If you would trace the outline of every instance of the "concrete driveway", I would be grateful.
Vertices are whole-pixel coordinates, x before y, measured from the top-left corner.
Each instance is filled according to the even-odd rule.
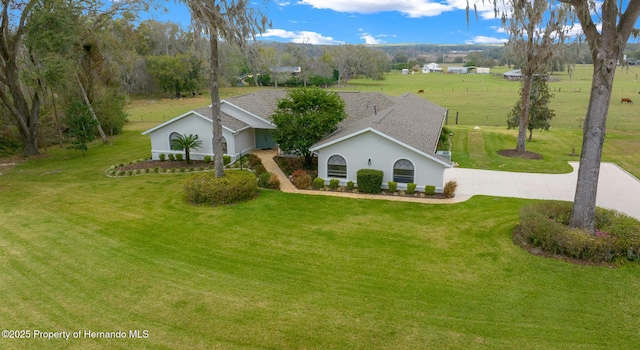
[[[536,199],[547,199],[573,201],[574,197],[577,178],[578,162],[568,162],[573,168],[573,172],[566,174],[544,174],[507,172],[458,168],[445,169],[445,182],[451,180],[457,180],[458,185],[456,195],[460,200],[476,195],[482,195]],[[597,197],[597,205],[604,208],[614,209],[640,219],[640,181],[635,177],[613,163],[602,163],[601,166]]]

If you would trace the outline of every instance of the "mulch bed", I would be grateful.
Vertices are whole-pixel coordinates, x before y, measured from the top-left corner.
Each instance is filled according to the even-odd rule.
[[[121,166],[117,166],[114,170],[118,171],[141,170],[158,168],[167,169],[194,168],[205,167],[209,167],[213,168],[213,163],[206,163],[200,160],[192,160],[191,163],[187,164],[186,161],[169,161],[149,160],[144,161],[136,162],[130,164],[126,164]]]
[[[515,158],[532,159],[536,160],[543,159],[543,156],[537,153],[528,151],[524,152],[519,152],[514,149],[509,149],[505,150],[501,150],[497,153],[503,156]]]

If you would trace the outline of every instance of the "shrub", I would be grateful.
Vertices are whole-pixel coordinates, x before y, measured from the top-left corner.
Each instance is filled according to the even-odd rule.
[[[408,183],[406,193],[409,194],[414,194],[416,190],[416,184],[414,183]]]
[[[389,181],[388,184],[388,191],[391,192],[396,192],[397,190],[397,182],[391,181]]]
[[[262,164],[261,159],[257,156],[253,154],[250,154],[245,156],[242,158],[246,158],[246,161],[245,161],[249,166],[249,167],[253,168],[257,165],[259,164],[261,165]]]
[[[212,157],[208,155],[206,156],[204,156],[203,161],[205,163],[210,163],[212,159]]]
[[[184,156],[183,154],[176,154],[175,157],[176,161],[182,161]]]
[[[166,159],[166,155],[164,153],[160,153],[162,154],[159,154],[159,160],[161,161],[165,161]]]
[[[367,193],[379,193],[381,189],[383,176],[383,172],[379,170],[371,169],[360,169],[357,173],[357,178],[358,188],[360,192]]]
[[[260,164],[258,164],[254,167],[253,167],[255,175],[258,176],[259,176],[262,174],[267,172],[265,167],[264,167],[261,162]]]
[[[428,195],[434,195],[435,193],[435,188],[437,188],[433,185],[426,185],[425,188],[425,194]]]
[[[182,167],[178,170],[181,172],[185,172],[187,170],[183,167]]]
[[[279,179],[277,175],[271,173],[271,176],[269,180],[269,188],[272,189],[279,190],[280,188],[280,183]]]
[[[225,166],[231,163],[231,156],[227,155],[224,155],[223,158],[223,165],[225,165]]]
[[[313,181],[313,187],[316,189],[320,189],[324,188],[325,184],[325,182],[323,178],[315,178]]]
[[[271,177],[272,174],[267,172],[264,172],[259,175],[258,176],[258,186],[262,188],[269,188],[269,181]]]
[[[154,167],[153,170],[154,173],[158,173],[159,172],[159,168],[158,167]]]
[[[352,182],[351,180],[347,182],[347,189],[351,191],[353,190],[355,186],[353,180]]]
[[[282,171],[287,175],[291,175],[294,171],[299,170],[305,170],[305,164],[304,157],[286,157],[278,156],[273,158],[274,159]]]
[[[175,159],[175,155],[170,153],[169,155],[168,153],[168,160],[170,161],[174,161]]]
[[[205,204],[214,206],[230,204],[248,200],[254,197],[257,189],[257,182],[254,175],[245,171],[227,171],[223,177],[218,178],[212,173],[201,173],[193,176],[186,181],[184,188],[187,202],[193,204]]]
[[[310,186],[311,188],[312,183],[312,179],[311,177],[306,171],[302,170],[296,170],[291,175],[294,186],[299,189],[309,189]]]
[[[334,190],[338,188],[340,184],[340,181],[337,179],[331,179],[329,183],[329,188]]]
[[[443,191],[444,195],[448,198],[453,198],[455,195],[455,191],[457,187],[457,182],[454,180],[449,180],[445,185]]]
[[[568,222],[572,207],[572,202],[556,202],[544,201],[521,208],[520,217],[519,233],[526,242],[539,246],[543,250],[555,254],[562,254],[573,258],[595,262],[607,262],[625,260],[631,260],[640,261],[640,221],[620,213],[599,208],[596,209],[596,217],[600,217],[596,222],[596,234],[592,235],[582,230],[568,228]]]

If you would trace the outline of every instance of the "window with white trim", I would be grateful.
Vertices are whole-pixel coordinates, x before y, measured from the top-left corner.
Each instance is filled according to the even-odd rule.
[[[406,159],[400,159],[394,164],[393,173],[393,181],[399,183],[414,183],[414,167],[412,162]]]
[[[347,165],[345,160],[342,156],[338,155],[333,155],[328,159],[327,166],[327,173],[328,177],[342,178],[346,178],[347,172]]]
[[[170,150],[175,151],[179,151],[183,150],[180,146],[176,145],[172,142],[182,136],[181,135],[181,134],[177,132],[173,132],[169,135],[170,149]]]

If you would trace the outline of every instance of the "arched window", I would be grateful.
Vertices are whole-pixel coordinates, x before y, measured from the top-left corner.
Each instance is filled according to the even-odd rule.
[[[228,146],[226,138],[223,135],[222,137],[222,141],[223,155],[229,154],[228,153]],[[215,142],[215,141],[212,137],[212,152],[214,147],[213,146]]]
[[[347,165],[345,160],[342,156],[338,155],[333,155],[328,159],[327,166],[327,173],[328,177],[346,178],[347,172]]]
[[[174,144],[173,140],[178,139],[181,135],[181,134],[177,132],[173,132],[169,135],[170,149],[171,150],[178,151],[183,150],[181,147]]]
[[[404,159],[400,159],[394,164],[393,175],[393,181],[399,183],[413,183],[414,179],[414,167],[412,163],[408,160]]]

